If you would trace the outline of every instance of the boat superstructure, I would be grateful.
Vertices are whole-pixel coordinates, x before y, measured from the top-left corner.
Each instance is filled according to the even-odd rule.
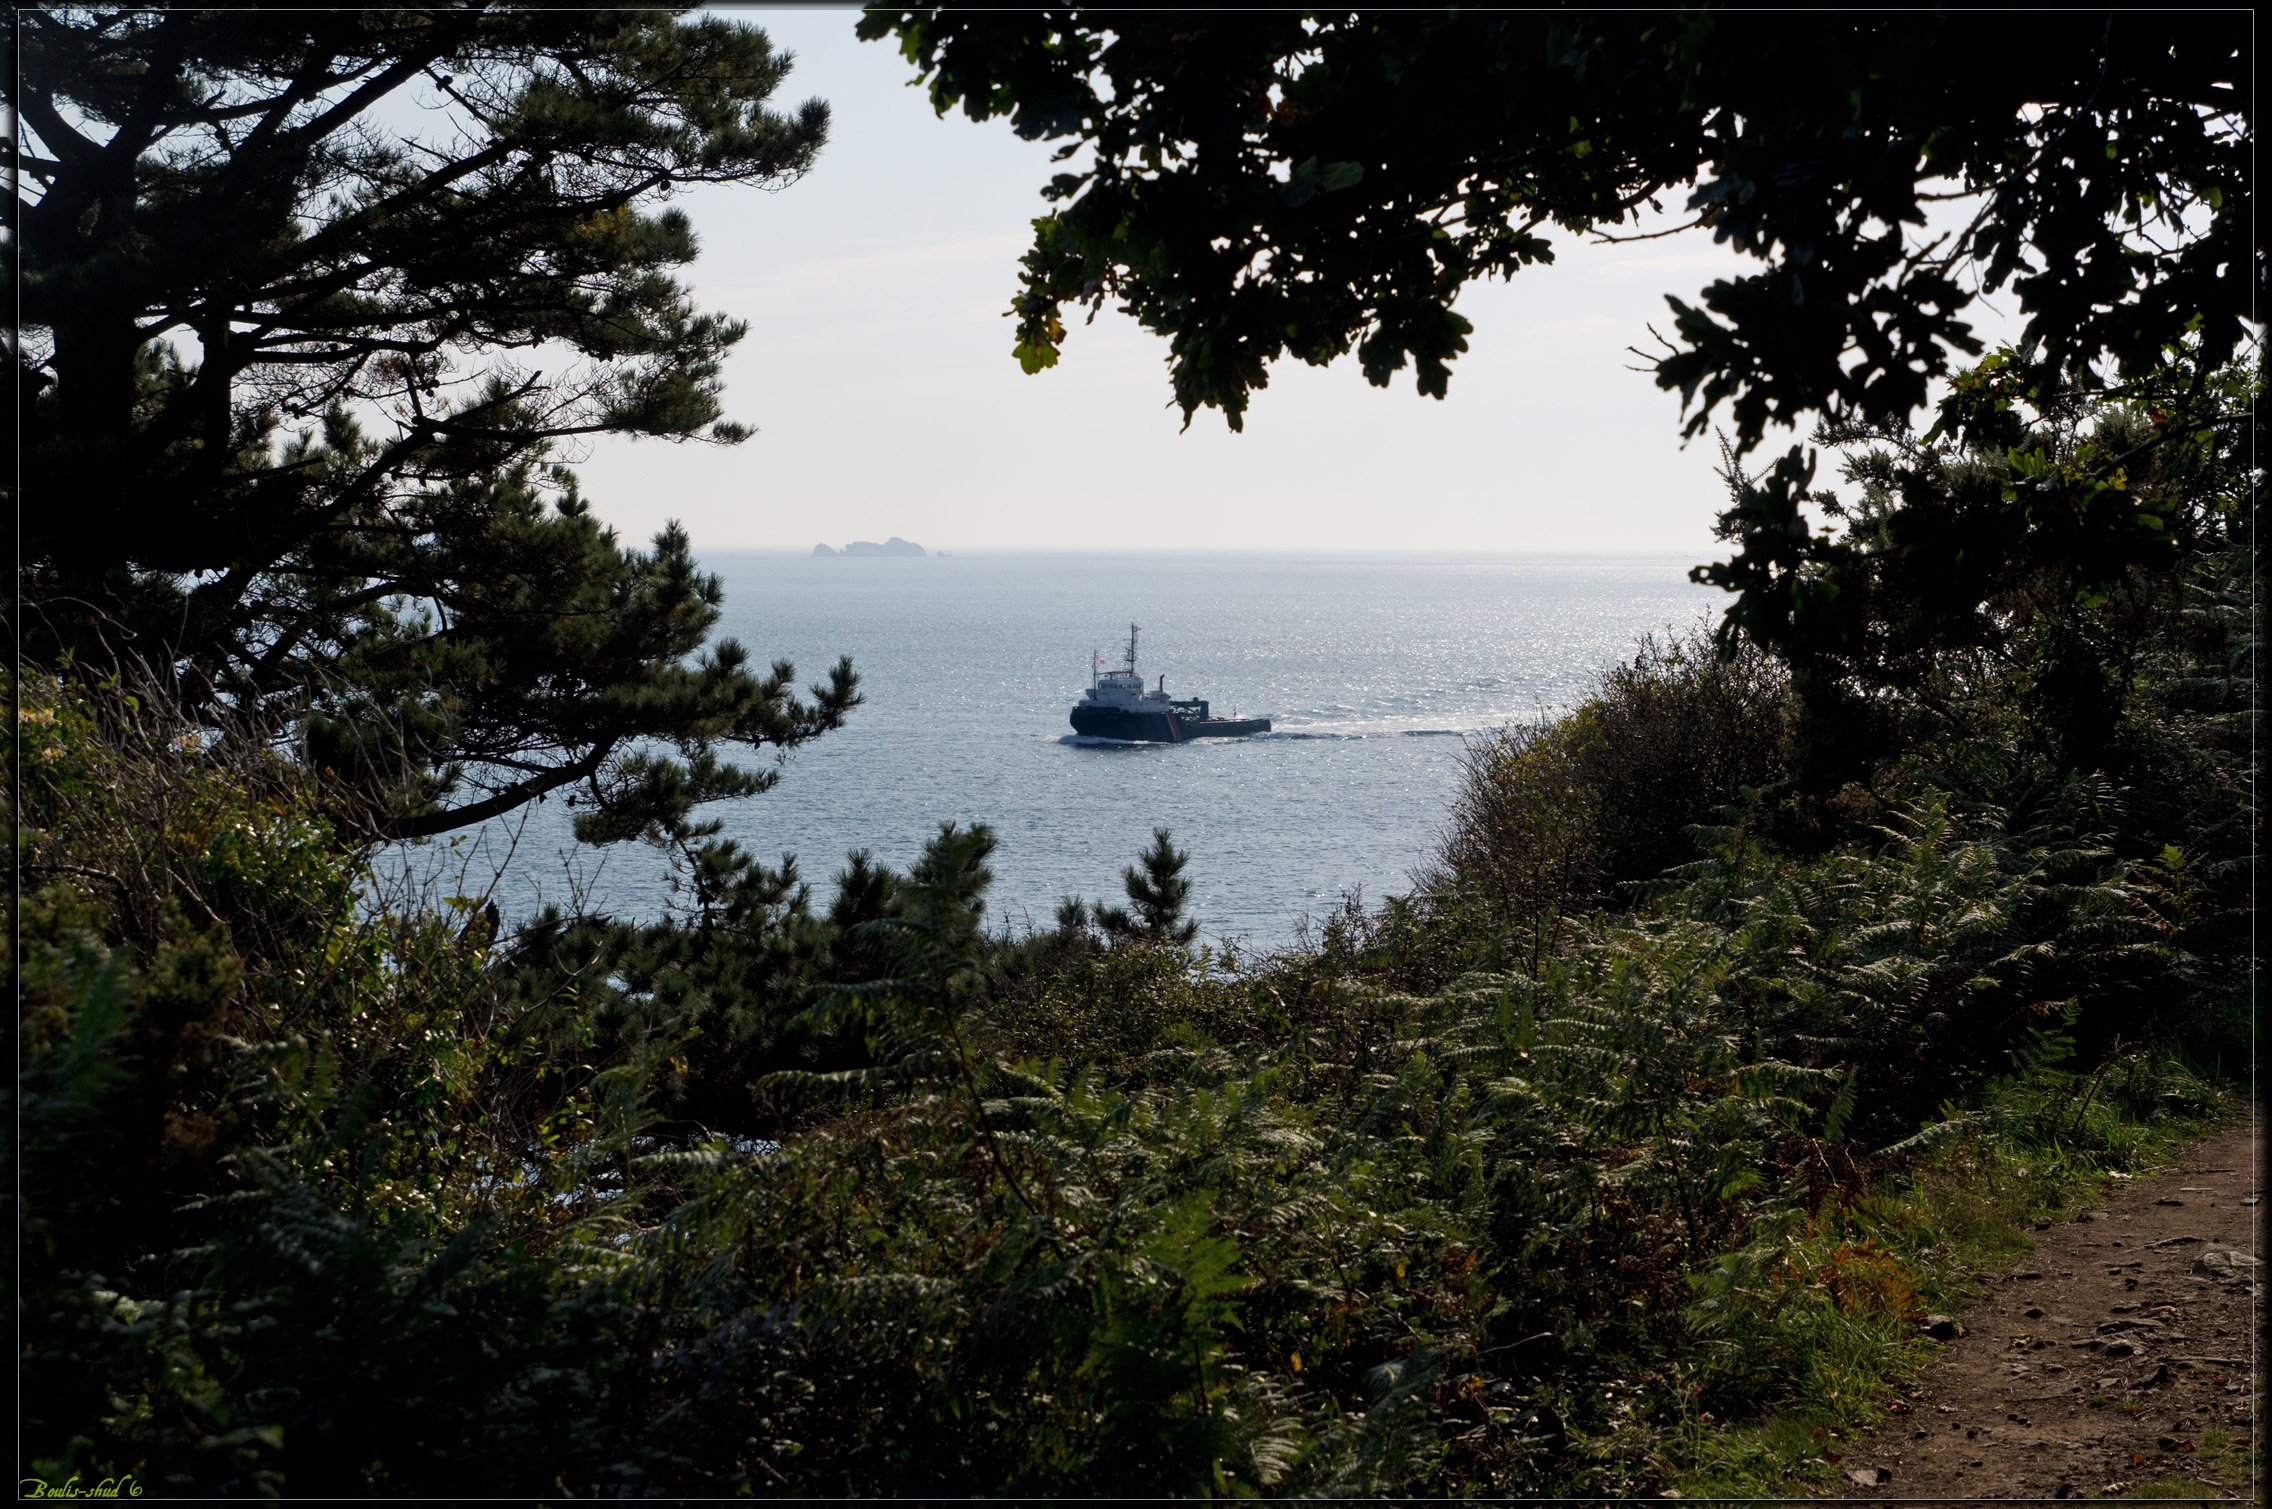
[[[1270,731],[1269,719],[1215,718],[1206,699],[1173,699],[1165,692],[1163,673],[1156,687],[1147,688],[1137,669],[1138,624],[1131,623],[1125,661],[1120,667],[1104,668],[1099,655],[1092,655],[1092,684],[1070,711],[1074,731],[1087,736],[1141,742],[1183,742],[1194,738],[1237,736]]]

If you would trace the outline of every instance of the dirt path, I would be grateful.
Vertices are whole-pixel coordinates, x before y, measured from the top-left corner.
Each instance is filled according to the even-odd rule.
[[[2245,1498],[2255,1489],[2234,1449],[2255,1440],[2258,1396],[2250,1378],[2261,1296],[2258,1133],[2244,1124],[2188,1149],[2168,1172],[2111,1185],[2103,1204],[2042,1230],[2035,1253],[1991,1283],[1898,1416],[1853,1443],[1845,1456],[1850,1498],[2053,1497],[2150,1494],[2157,1480],[2187,1480]]]

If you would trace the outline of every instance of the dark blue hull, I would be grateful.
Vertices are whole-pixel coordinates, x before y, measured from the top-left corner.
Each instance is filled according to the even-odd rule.
[[[1186,717],[1173,712],[1135,712],[1119,709],[1076,706],[1071,713],[1073,730],[1085,736],[1135,742],[1182,742],[1203,737],[1233,737],[1268,732],[1272,726],[1267,718],[1231,719],[1208,717]]]

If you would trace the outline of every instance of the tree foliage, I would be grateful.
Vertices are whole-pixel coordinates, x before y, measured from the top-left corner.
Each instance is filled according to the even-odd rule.
[[[1153,943],[1189,944],[1197,935],[1197,922],[1184,916],[1192,884],[1183,874],[1190,855],[1174,847],[1169,829],[1162,827],[1154,830],[1152,845],[1123,874],[1123,885],[1130,902],[1128,907],[1097,905],[1094,920],[1108,937],[1137,937]]]
[[[2089,372],[2102,357],[2141,370],[2196,324],[2217,362],[2236,349],[2255,285],[2246,227],[2249,91],[2246,29],[2235,16],[2071,16],[2048,22],[1982,15],[1768,17],[1727,13],[1505,14],[934,12],[876,9],[862,20],[864,36],[898,35],[940,110],[1007,119],[1023,137],[1066,141],[1074,165],[1051,180],[1016,310],[1029,363],[1055,360],[1065,305],[1115,298],[1170,341],[1178,403],[1238,415],[1277,357],[1323,362],[1355,348],[1375,383],[1413,362],[1423,391],[1441,395],[1469,325],[1451,307],[1463,284],[1552,259],[1544,228],[1579,234],[1617,226],[1684,188],[1696,221],[1765,267],[1708,289],[1702,308],[1675,305],[1680,348],[1659,365],[1659,380],[1696,403],[1690,434],[1725,400],[1746,450],[1775,421],[1900,418],[1916,410],[1953,351],[1977,351],[1960,314],[1980,295],[2010,287],[2050,378]],[[1920,243],[1925,206],[1944,191],[1982,195],[1975,219],[1952,237]]]
[[[110,670],[137,663],[179,682],[191,711],[215,705],[298,734],[313,764],[333,770],[372,831],[408,837],[478,821],[550,791],[582,786],[611,832],[682,820],[691,802],[761,789],[766,779],[715,758],[722,745],[786,748],[836,724],[856,699],[848,666],[800,699],[785,665],[761,674],[731,641],[703,649],[720,597],[674,528],[640,552],[594,523],[562,461],[579,437],[618,434],[731,443],[748,432],[720,415],[718,373],[745,326],[697,307],[673,272],[696,254],[689,222],[663,201],[694,184],[786,185],[809,168],[826,137],[826,107],[772,108],[789,63],[757,30],[728,20],[480,8],[403,12],[25,11],[7,100],[22,128],[23,629],[29,654]]]
[[[1216,406],[1234,429],[1277,360],[1322,364],[1352,352],[1375,385],[1410,365],[1421,393],[1442,398],[1472,326],[1454,307],[1464,286],[1554,259],[1552,233],[1613,239],[1676,199],[1698,228],[1760,265],[1670,306],[1670,336],[1650,358],[1658,385],[1680,393],[1692,438],[1724,414],[1744,456],[1776,425],[1851,431],[1905,426],[1981,346],[1968,314],[1983,297],[2008,299],[2023,330],[1996,370],[1971,368],[1974,392],[2052,412],[2078,394],[2119,395],[2160,376],[2179,345],[2196,377],[2233,360],[2260,305],[2266,267],[2250,232],[2253,101],[2248,28],[2239,13],[2012,15],[1965,11],[1795,16],[1730,12],[997,12],[871,8],[861,34],[897,38],[940,110],[1006,120],[1024,138],[1064,142],[1015,297],[1019,359],[1031,373],[1059,360],[1069,311],[1113,301],[1167,341],[1174,398],[1186,416]],[[1813,456],[1796,446],[1759,474],[1723,523],[1735,556],[1699,575],[1739,593],[1738,628],[1807,613]],[[2131,556],[2149,526],[2126,501],[2027,522],[2036,549],[2087,563]],[[1958,222],[1929,229],[1936,205]]]
[[[174,1495],[1626,1495],[1693,1489],[1697,1452],[1729,1423],[1794,1404],[1835,1429],[1914,1356],[1916,1301],[1960,1272],[1958,1235],[1888,1192],[1974,1169],[2056,1195],[2218,1103],[2208,1075],[2246,1063],[2256,731],[2250,420],[2261,380],[2196,330],[2116,391],[2035,384],[2028,352],[1960,372],[1936,433],[1833,415],[1854,497],[1786,496],[1842,513],[1768,585],[1800,606],[1744,624],[1764,653],[1651,643],[1564,721],[1477,747],[1438,869],[1414,895],[1330,919],[1316,943],[1267,959],[1189,947],[1187,858],[1164,829],[1123,879],[1128,908],[1066,904],[1050,933],[989,932],[992,830],[945,824],[902,872],[853,852],[824,910],[790,857],[767,865],[692,815],[704,796],[762,787],[715,746],[796,743],[850,706],[849,673],[808,703],[723,644],[695,658],[718,604],[677,535],[626,553],[592,524],[534,428],[481,437],[480,389],[455,397],[372,496],[307,503],[373,391],[328,397],[320,435],[271,447],[251,366],[219,384],[155,338],[129,352],[135,417],[115,449],[69,451],[96,385],[57,302],[30,326],[32,476],[167,476],[172,492],[98,495],[89,515],[236,497],[207,567],[49,519],[32,525],[32,663],[8,682],[20,924],[1,940],[18,987],[21,1072],[0,1115],[13,1162],[26,1475],[117,1477]],[[331,119],[266,229],[286,243],[382,210],[438,162],[334,115],[438,36],[421,76],[507,142],[573,118],[583,146],[490,182],[476,166],[444,199],[630,184],[628,235],[680,166],[747,167],[772,54],[731,25],[519,12],[293,16],[27,15],[32,131],[119,142],[129,186],[69,227],[131,287],[219,288],[226,265],[140,267],[129,225],[213,200],[195,185]],[[642,921],[550,913],[508,927],[485,896],[391,890],[369,863],[377,837],[481,810],[452,798],[453,767],[517,800],[600,748],[585,835],[648,838],[673,856],[672,914]],[[279,495],[323,517],[278,554],[243,553]],[[1338,156],[1281,184],[1290,210],[1357,187]],[[200,390],[238,409],[221,430],[144,431]],[[579,282],[600,316],[676,253]],[[1362,23],[1411,37],[1533,19],[1459,16]],[[1171,19],[1195,78],[1220,83],[1203,21]],[[1026,20],[955,12],[939,36],[1028,36]],[[1963,17],[1857,23],[1899,51]],[[1727,460],[1734,511],[1764,508],[1738,439]],[[1632,36],[1627,22],[1536,18],[1552,37]],[[51,141],[26,202],[80,180]],[[1807,788],[1812,748],[1843,749],[1843,787]],[[1740,37],[1744,20],[1701,15],[1659,39]],[[410,176],[362,202],[359,171],[385,160]],[[32,247],[27,299],[72,274]],[[426,356],[495,366],[506,339]],[[418,292],[374,272],[367,313]],[[381,373],[309,340],[351,385]]]
[[[1808,487],[1786,458],[1764,475],[1749,474],[1730,448],[1723,461],[1730,500],[1720,534],[1745,545],[1742,555],[1703,574],[1742,591],[1725,628],[1767,648],[1788,666],[1802,706],[1800,768],[1818,788],[1855,776],[1891,739],[1902,700],[1966,661],[1980,674],[2021,663],[2036,728],[2058,746],[2049,763],[2068,771],[2104,765],[2148,624],[2165,618],[2196,561],[2249,536],[2255,504],[2245,457],[2263,379],[2262,361],[2207,371],[2189,342],[2164,372],[2139,378],[2118,395],[2064,390],[2031,414],[2015,353],[2000,351],[1957,376],[1932,429],[1921,434],[1903,424],[1824,426],[1814,440],[1839,452],[1846,491]],[[1796,516],[1801,502],[1818,509],[1829,527],[1812,531]]]

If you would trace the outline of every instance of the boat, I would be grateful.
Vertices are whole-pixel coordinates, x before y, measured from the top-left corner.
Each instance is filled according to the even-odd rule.
[[[1270,732],[1269,718],[1214,717],[1207,699],[1173,699],[1166,693],[1164,673],[1156,688],[1147,688],[1137,669],[1137,641],[1140,627],[1132,622],[1125,663],[1120,668],[1104,669],[1099,655],[1092,655],[1092,684],[1070,711],[1072,728],[1083,736],[1125,741],[1179,743],[1198,738],[1243,736]]]

